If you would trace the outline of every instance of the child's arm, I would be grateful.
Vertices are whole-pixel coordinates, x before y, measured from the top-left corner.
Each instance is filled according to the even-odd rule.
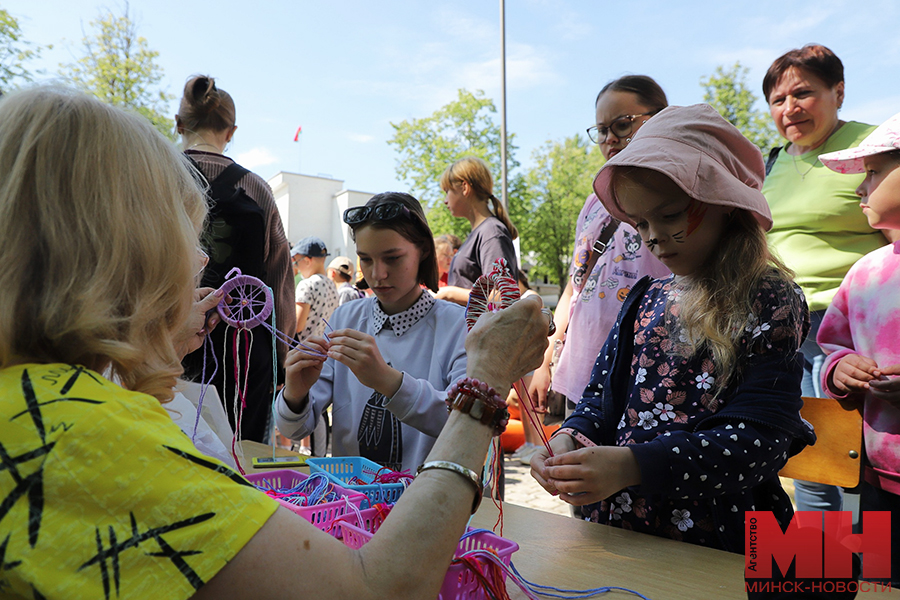
[[[306,409],[309,391],[320,375],[325,361],[329,345],[326,339],[312,337],[303,342],[310,351],[298,350],[292,350],[287,354],[285,362],[285,385],[282,396],[287,407],[295,413],[299,413]],[[313,353],[313,349],[320,351],[322,356]]]
[[[856,350],[853,338],[849,313],[849,304],[848,295],[852,284],[848,273],[832,301],[820,325],[816,341],[827,355],[821,371],[821,386],[828,396],[835,398],[845,398],[852,394],[865,393],[868,382],[875,378],[873,373],[877,365],[872,359],[859,355]]]
[[[309,435],[314,429],[320,414],[331,401],[331,389],[317,397],[329,399],[324,406],[310,400],[310,392],[314,385],[318,383],[317,388],[325,383],[330,387],[333,370],[330,366],[326,368],[326,358],[324,354],[329,346],[326,339],[311,337],[303,343],[310,349],[315,349],[323,353],[320,357],[302,350],[290,350],[285,358],[285,385],[276,398],[275,407],[275,424],[281,434],[293,440],[300,440]]]
[[[430,353],[430,364],[429,371],[439,373],[448,385],[435,385],[435,379],[425,377],[423,371],[415,371],[420,377],[411,376],[408,370],[403,370],[401,384],[384,407],[403,423],[429,436],[436,437],[440,434],[447,420],[446,389],[451,385],[466,376],[467,356],[465,348],[466,328],[462,309],[452,311],[459,314],[459,320],[440,320],[437,324],[438,335],[433,344],[425,344],[413,337],[408,338],[408,343],[412,345],[417,353]],[[403,363],[395,366],[403,368]]]

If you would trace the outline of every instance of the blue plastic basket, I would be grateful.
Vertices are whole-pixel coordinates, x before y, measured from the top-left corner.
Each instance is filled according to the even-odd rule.
[[[363,502],[360,508],[368,508],[378,503],[395,503],[406,487],[401,483],[372,483],[379,470],[383,471],[383,467],[368,459],[361,457],[329,457],[325,458],[309,458],[306,463],[309,467],[311,473],[322,472],[329,476],[335,483],[349,490],[365,494],[369,503]],[[350,484],[351,479],[367,482],[367,484]]]

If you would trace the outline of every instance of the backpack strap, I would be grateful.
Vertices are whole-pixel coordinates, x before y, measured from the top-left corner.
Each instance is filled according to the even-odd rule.
[[[226,190],[230,190],[236,187],[238,182],[250,171],[236,163],[232,163],[218,176],[214,180],[210,182],[210,187],[222,189]]]
[[[585,268],[585,275],[589,277],[599,258],[605,253],[608,248],[609,243],[618,228],[620,221],[612,216],[610,222],[604,226],[599,235],[597,240],[593,244],[590,257]]]
[[[783,147],[775,147],[770,150],[765,166],[765,173],[767,177],[776,161],[779,154]]]

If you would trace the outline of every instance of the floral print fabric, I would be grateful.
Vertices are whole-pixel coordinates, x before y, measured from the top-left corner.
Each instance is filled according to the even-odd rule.
[[[627,385],[610,382],[607,374],[614,368],[619,326],[614,329],[595,366],[591,381],[574,416],[565,424],[598,443],[604,443],[590,429],[603,430],[604,385],[627,391],[623,410],[610,416],[618,420],[613,443],[632,446],[644,479],[641,486],[625,489],[602,502],[583,507],[583,515],[590,520],[703,545],[735,551],[743,550],[743,512],[747,510],[775,510],[779,520],[791,514],[790,503],[777,481],[777,473],[789,457],[793,437],[742,408],[750,399],[746,385],[762,374],[756,369],[783,369],[782,380],[793,400],[784,413],[799,421],[799,363],[795,360],[807,318],[801,290],[774,277],[762,280],[738,346],[742,371],[726,389],[718,390],[715,385],[718,375],[710,353],[703,350],[690,357],[680,325],[677,287],[672,277],[652,282],[640,302],[634,322],[634,345]],[[755,503],[756,487],[764,483],[772,489],[762,506]]]

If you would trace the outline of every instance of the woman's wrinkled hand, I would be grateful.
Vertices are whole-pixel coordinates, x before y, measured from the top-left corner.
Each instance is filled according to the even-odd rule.
[[[187,355],[201,347],[206,337],[218,324],[222,320],[216,309],[223,296],[222,291],[204,287],[194,290],[194,300],[188,320],[180,335],[175,341],[175,347],[182,359]]]
[[[546,315],[541,313],[542,303],[537,295],[514,302],[510,307],[497,312],[484,312],[467,336],[465,345],[468,357],[468,374],[491,385],[504,398],[507,394],[511,384],[541,365],[548,342],[549,321]]]

